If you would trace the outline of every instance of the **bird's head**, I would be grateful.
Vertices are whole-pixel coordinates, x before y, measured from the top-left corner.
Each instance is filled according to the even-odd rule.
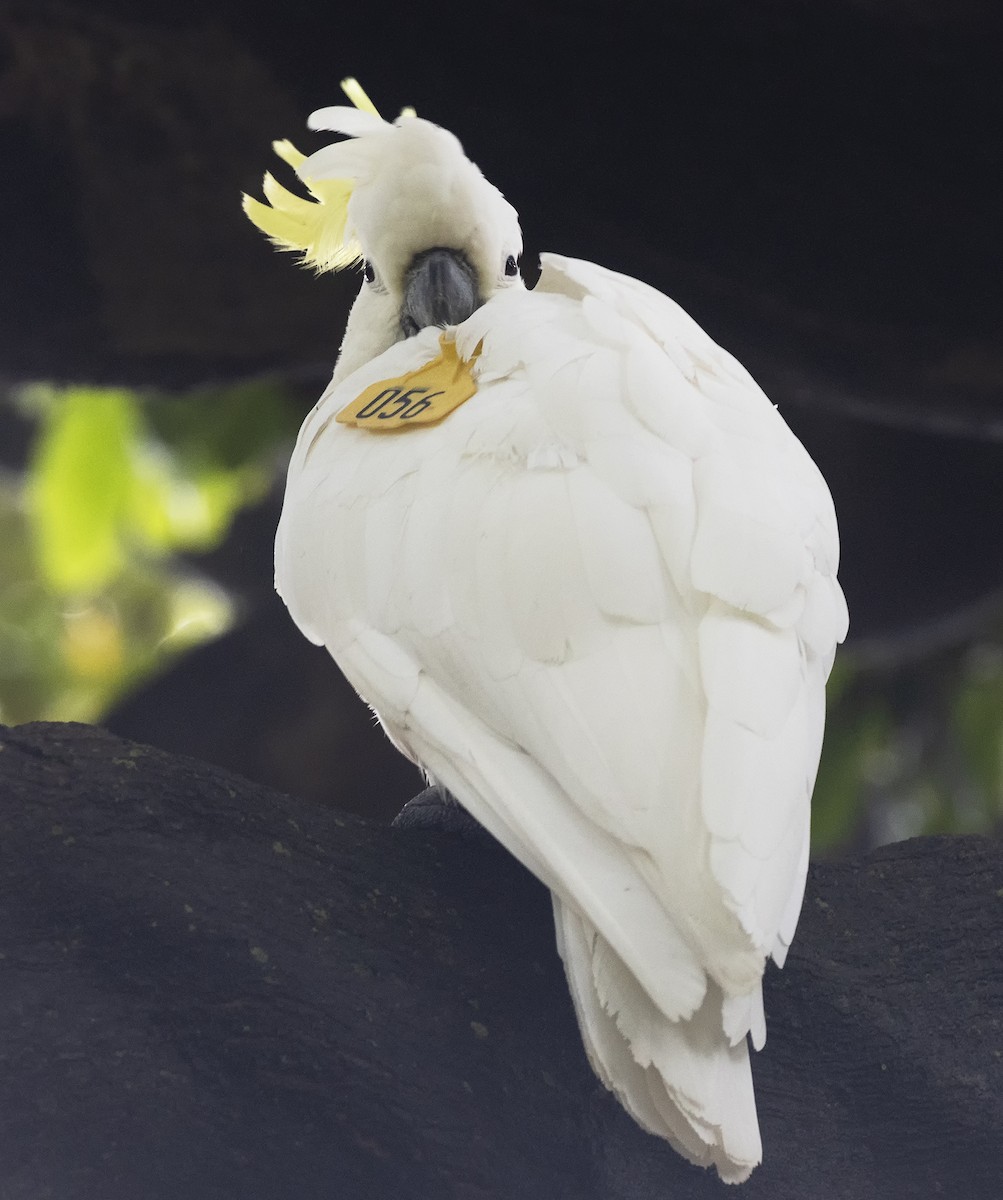
[[[394,344],[426,327],[459,324],[500,290],[522,285],[518,264],[523,244],[516,211],[465,155],[459,141],[449,132],[405,110],[393,124],[383,120],[356,82],[348,79],[341,85],[356,107],[331,107],[314,112],[309,119],[310,128],[344,133],[348,137],[305,158],[288,142],[274,143],[275,151],[295,169],[315,199],[297,197],[266,174],[263,188],[269,205],[244,196],[245,213],[281,248],[301,251],[303,263],[323,272],[363,264],[363,285],[348,322],[337,371],[340,377]]]

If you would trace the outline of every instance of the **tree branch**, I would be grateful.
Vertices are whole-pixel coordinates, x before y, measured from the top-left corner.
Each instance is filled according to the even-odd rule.
[[[588,1069],[556,953],[547,893],[498,847],[480,838],[383,827],[269,791],[216,768],[124,741],[88,726],[40,724],[2,731],[0,754],[0,951],[4,965],[0,1019],[0,1194],[7,1200],[93,1200],[260,1198],[634,1200],[731,1194],[633,1125]],[[749,1198],[954,1195],[987,1200],[999,1196],[1003,1082],[1000,1042],[1003,856],[996,842],[962,838],[912,841],[855,861],[813,867],[800,931],[786,969],[767,976],[768,1046],[754,1063],[766,1159],[742,1193]]]

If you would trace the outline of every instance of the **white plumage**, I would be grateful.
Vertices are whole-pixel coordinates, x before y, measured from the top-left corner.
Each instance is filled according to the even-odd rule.
[[[375,276],[356,303],[333,382],[303,426],[291,463],[276,547],[276,585],[303,633],[325,646],[402,751],[420,764],[552,890],[558,943],[590,1062],[639,1123],[730,1182],[744,1180],[762,1157],[747,1045],[765,1041],[761,978],[767,956],[782,965],[797,922],[807,869],[810,798],[823,735],[825,681],[847,621],[837,578],[838,536],[829,490],[811,459],[746,371],[669,299],[643,284],[585,262],[549,255],[532,293],[504,272],[520,241],[514,213],[442,130],[406,116],[393,125],[325,109],[321,123],[356,135],[299,166],[315,193],[328,175],[352,180],[344,238],[355,237]],[[439,355],[441,329],[426,328],[406,340],[394,323],[415,253],[445,245],[464,252],[476,269],[482,305],[450,333],[475,378],[477,394],[437,424],[387,434],[338,423],[333,417],[372,384],[401,376]]]

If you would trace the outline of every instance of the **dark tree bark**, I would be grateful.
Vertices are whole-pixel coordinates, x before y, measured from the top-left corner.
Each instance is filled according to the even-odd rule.
[[[737,1195],[774,1200],[941,1196],[996,1200],[1003,1190],[1003,1007],[1003,854],[998,843],[977,839],[924,839],[885,849],[861,861],[814,866],[797,941],[785,971],[767,974],[768,1045],[754,1063],[766,1162],[738,1194],[637,1129],[593,1077],[585,1061],[555,947],[546,891],[487,838],[382,827],[268,790],[221,770],[75,725],[33,725],[3,731],[0,745],[0,1196],[5,1200],[230,1200],[452,1200],[646,1200]]]

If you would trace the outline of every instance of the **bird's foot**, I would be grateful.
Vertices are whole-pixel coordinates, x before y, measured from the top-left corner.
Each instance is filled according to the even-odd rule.
[[[483,838],[491,837],[485,829],[469,814],[448,790],[440,785],[433,785],[409,801],[393,821],[393,827],[411,830],[433,830]]]

